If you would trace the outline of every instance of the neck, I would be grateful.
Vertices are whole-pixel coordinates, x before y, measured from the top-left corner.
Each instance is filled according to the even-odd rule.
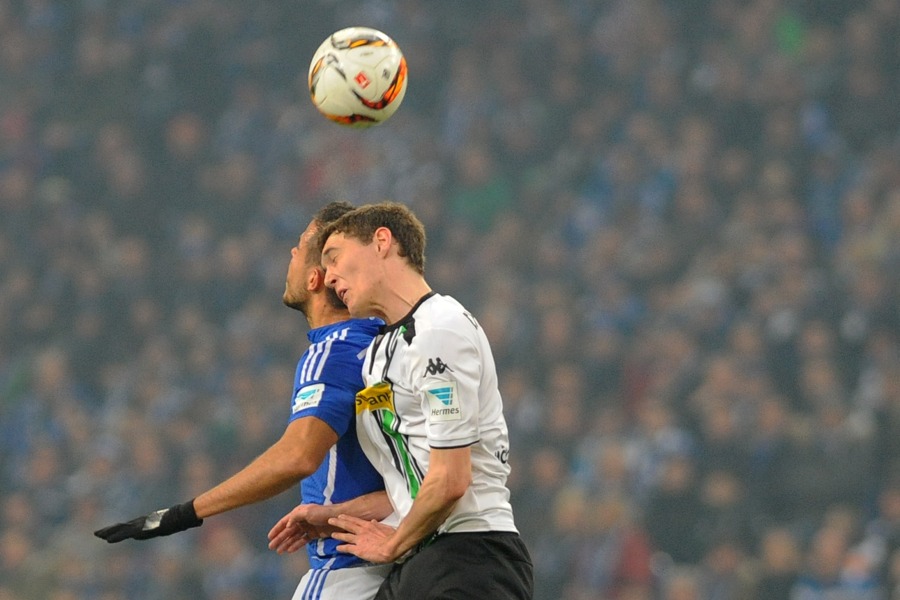
[[[326,300],[320,296],[314,296],[310,301],[308,306],[304,310],[310,329],[314,329],[349,319],[350,315],[346,309],[339,309],[334,307]]]
[[[378,310],[382,319],[389,325],[395,323],[407,315],[410,311],[431,289],[423,278],[416,273],[414,276],[398,280],[389,288],[385,290],[384,300]]]

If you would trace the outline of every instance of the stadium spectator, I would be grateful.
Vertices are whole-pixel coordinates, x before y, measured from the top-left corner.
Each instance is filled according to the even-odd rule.
[[[809,561],[808,537],[837,497],[876,519],[875,498],[899,468],[898,297],[900,265],[900,125],[889,101],[898,92],[898,2],[641,0],[487,3],[360,0],[250,3],[193,1],[0,2],[0,493],[2,538],[38,570],[16,597],[45,599],[207,597],[196,562],[202,542],[194,537],[114,553],[101,544],[87,560],[50,540],[85,518],[84,497],[97,504],[96,526],[136,506],[128,473],[154,467],[148,448],[161,452],[173,471],[154,494],[192,498],[261,453],[280,432],[280,407],[247,403],[252,397],[287,397],[297,342],[290,316],[272,301],[285,282],[270,260],[325,200],[391,198],[412,206],[430,231],[430,281],[481,316],[495,352],[515,456],[510,483],[517,518],[531,545],[552,550],[573,526],[546,528],[547,512],[574,487],[625,494],[634,522],[643,526],[655,462],[642,405],[649,399],[668,408],[672,428],[690,441],[700,475],[725,447],[730,471],[741,479],[758,539],[771,529],[791,531],[803,563]],[[308,56],[327,34],[349,23],[368,23],[392,33],[408,56],[411,83],[404,105],[388,124],[368,132],[341,130],[312,110],[304,90]],[[307,567],[303,558],[268,553],[263,532],[292,506],[280,498],[240,512],[231,541],[256,566],[253,580],[234,581],[233,593],[247,600],[289,596]],[[527,502],[544,450],[548,406],[571,408],[553,394],[546,365],[577,362],[583,379],[577,433],[544,504]],[[483,147],[508,186],[506,207],[475,225],[448,221],[465,148]],[[555,554],[553,569],[537,562],[537,600],[560,599],[575,558]],[[888,596],[899,580],[895,557],[878,574]],[[672,570],[655,568],[656,594],[665,598]],[[158,565],[165,581],[146,583],[146,565]],[[766,552],[752,545],[751,564]],[[812,489],[815,510],[803,510]],[[677,574],[701,567],[676,565]]]

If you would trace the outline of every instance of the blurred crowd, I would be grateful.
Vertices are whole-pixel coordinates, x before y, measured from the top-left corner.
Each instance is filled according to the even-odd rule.
[[[513,505],[536,564],[537,600],[900,600],[900,110],[900,0],[780,0],[309,0],[0,0],[0,600],[258,600],[290,597],[306,566],[304,556],[278,556],[266,549],[268,528],[298,499],[295,493],[211,519],[201,528],[160,540],[108,546],[90,534],[98,527],[187,500],[240,468],[278,438],[286,425],[294,364],[307,343],[304,318],[280,305],[289,252],[313,212],[328,200],[399,200],[411,206],[429,228],[428,281],[471,308],[493,342],[510,431]],[[349,25],[372,25],[394,36],[407,56],[411,76],[404,105],[389,123],[363,132],[340,128],[314,112],[305,87],[309,56],[331,31]]]

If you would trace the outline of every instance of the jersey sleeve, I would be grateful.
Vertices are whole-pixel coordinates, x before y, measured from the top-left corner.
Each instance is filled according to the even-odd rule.
[[[308,416],[313,416],[325,421],[340,438],[355,421],[355,394],[363,387],[361,373],[363,348],[339,339],[335,341],[326,348],[321,350],[319,357],[308,351],[298,364],[293,392],[289,422]]]
[[[451,448],[469,446],[479,440],[480,384],[482,376],[483,363],[474,328],[468,321],[463,321],[458,328],[429,329],[416,335],[410,368],[416,397],[420,401],[425,419],[429,445],[434,448]]]

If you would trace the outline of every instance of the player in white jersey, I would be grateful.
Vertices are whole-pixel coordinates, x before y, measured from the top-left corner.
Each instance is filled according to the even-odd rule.
[[[380,476],[362,453],[357,439],[354,418],[354,395],[363,384],[360,375],[363,353],[382,322],[368,319],[350,319],[346,308],[324,283],[315,236],[320,227],[353,208],[347,203],[331,203],[318,212],[292,250],[283,299],[285,304],[304,313],[311,328],[308,334],[311,344],[297,364],[289,422],[281,438],[249,465],[230,478],[188,502],[98,530],[95,535],[113,544],[129,538],[146,539],[170,534],[201,525],[204,518],[271,497],[300,483],[303,502],[316,504],[320,515],[338,514],[345,511],[370,519],[383,519],[393,513]],[[322,538],[322,531],[283,520],[275,529],[291,532],[296,543],[307,547],[311,568],[298,585],[294,600],[366,600],[373,597],[388,571],[387,565],[377,565],[336,550],[336,540]]]
[[[354,317],[377,316],[387,323],[368,349],[363,370],[366,387],[356,396],[357,426],[363,450],[383,476],[391,503],[402,520],[396,528],[345,514],[328,522],[345,531],[333,533],[342,550],[376,563],[397,561],[376,599],[527,599],[533,595],[532,563],[515,525],[507,486],[509,446],[495,366],[489,344],[478,322],[454,299],[434,293],[424,278],[425,231],[410,209],[392,202],[359,207],[324,228],[320,238],[327,285],[334,288]]]
[[[432,449],[467,448],[471,449],[472,481],[447,518],[437,529],[437,533],[475,531],[516,531],[508,490],[504,484],[508,474],[508,438],[491,350],[482,329],[455,299],[430,292],[423,297],[404,318],[383,328],[368,351],[364,366],[365,389],[357,395],[358,422],[367,434],[360,437],[361,446],[385,479],[385,484],[401,515],[409,512],[427,471]]]

